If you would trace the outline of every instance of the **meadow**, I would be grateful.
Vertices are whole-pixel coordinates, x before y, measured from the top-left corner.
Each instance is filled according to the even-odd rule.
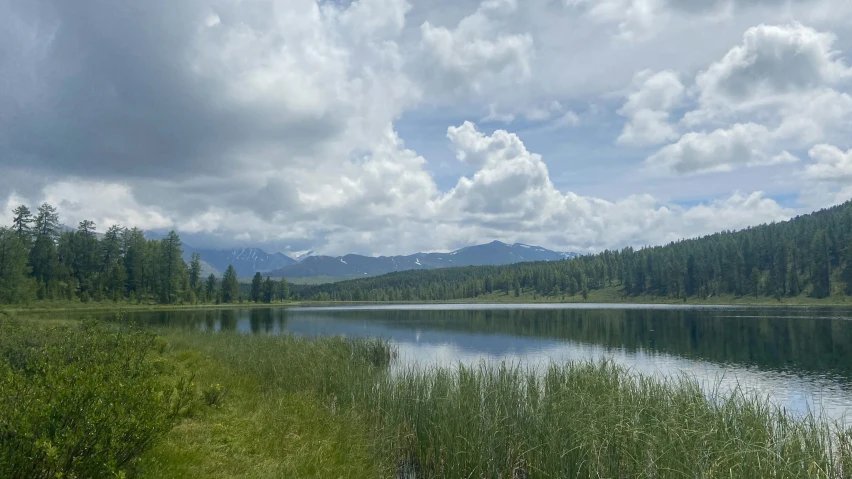
[[[763,398],[734,391],[707,394],[688,376],[665,380],[642,376],[608,362],[555,364],[540,372],[509,365],[444,368],[388,368],[397,357],[393,346],[382,341],[339,338],[303,339],[292,337],[143,329],[130,325],[0,318],[0,477],[304,477],[399,478],[476,477],[495,478],[608,477],[809,477],[842,478],[852,472],[852,432],[813,416],[795,417]]]

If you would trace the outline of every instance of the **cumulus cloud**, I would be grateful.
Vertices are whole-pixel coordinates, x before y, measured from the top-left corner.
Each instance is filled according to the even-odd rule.
[[[852,184],[852,149],[845,152],[833,145],[820,144],[810,148],[809,155],[813,162],[805,167],[805,175],[808,179],[823,182],[833,182],[845,184]]]
[[[706,107],[712,108],[720,104],[735,108],[749,108],[775,100],[780,96],[809,90],[827,85],[835,84],[852,73],[840,58],[838,52],[832,47],[837,38],[831,33],[817,31],[812,28],[796,23],[786,25],[761,25],[750,28],[744,34],[742,44],[734,47],[722,58],[696,77],[696,84],[701,93],[701,102]]]
[[[832,33],[818,31],[798,23],[784,25],[761,25],[750,28],[744,33],[742,43],[733,47],[719,60],[697,74],[692,90],[697,97],[696,108],[687,112],[679,123],[679,127],[688,130],[677,141],[664,147],[646,159],[645,164],[678,174],[692,174],[731,171],[739,167],[771,165],[796,162],[797,158],[789,152],[837,135],[846,130],[852,120],[852,96],[835,88],[843,87],[852,74],[835,48],[836,37]],[[660,113],[646,115],[625,126],[620,142],[642,125],[650,125],[641,130],[674,134],[664,121],[668,117]],[[638,109],[627,102],[621,114],[630,114]]]
[[[630,93],[623,107],[619,110],[620,114],[629,118],[617,140],[619,144],[642,146],[656,144],[676,138],[677,134],[673,125],[669,123],[670,111],[681,104],[685,93],[685,89],[676,72],[664,71],[653,73],[647,69],[636,74],[633,83],[634,91]]]
[[[395,46],[385,36],[399,30],[406,6],[401,0],[360,0],[344,10],[309,0],[291,0],[284,6],[274,2],[186,1],[177,6],[165,0],[152,0],[139,9],[124,1],[80,5],[44,0],[13,5],[1,24],[13,24],[17,28],[0,28],[0,43],[12,45],[17,54],[0,58],[0,74],[11,82],[0,91],[0,103],[7,114],[0,116],[0,144],[6,147],[6,161],[20,167],[43,168],[56,172],[114,177],[126,175],[156,177],[191,176],[200,170],[222,174],[239,165],[278,164],[285,159],[309,154],[314,161],[328,155],[330,145],[343,143],[348,150],[381,135],[385,125],[418,98],[418,90],[401,74],[402,60]],[[368,13],[372,21],[361,21]]]
[[[734,228],[789,217],[790,212],[760,193],[730,198],[690,208],[662,204],[650,195],[631,195],[615,201],[558,191],[551,180],[549,171],[541,155],[529,151],[517,135],[500,129],[489,135],[478,130],[474,124],[467,122],[448,129],[447,135],[458,159],[475,167],[476,171],[442,193],[424,167],[426,160],[405,147],[394,131],[386,129],[384,141],[365,157],[351,159],[348,167],[338,172],[321,174],[319,181],[296,191],[295,213],[262,215],[253,210],[211,205],[199,212],[160,209],[138,204],[130,187],[118,184],[67,181],[49,185],[40,198],[58,205],[64,222],[92,218],[102,227],[117,223],[139,225],[149,228],[178,228],[190,243],[205,235],[207,241],[242,241],[283,249],[302,249],[309,245],[321,253],[340,254],[354,251],[373,254],[393,254],[423,250],[445,250],[491,238],[541,244],[557,249],[591,251],[627,245],[654,244],[725,228]],[[739,208],[747,208],[741,213],[732,213]],[[409,249],[400,252],[401,244]]]
[[[531,77],[531,60],[534,55],[532,35],[525,33],[504,33],[499,27],[518,7],[514,0],[485,0],[474,13],[464,18],[453,28],[434,25],[427,21],[421,25],[421,48],[424,55],[420,73],[428,79],[434,95],[442,92],[483,94],[523,82]]]
[[[69,226],[74,227],[84,219],[93,220],[100,230],[104,230],[114,225],[134,226],[143,229],[153,229],[174,227],[173,223],[159,208],[140,205],[134,197],[131,190],[127,185],[85,180],[67,180],[48,185],[43,192],[43,201],[53,205],[62,212],[62,219]]]
[[[815,142],[834,143],[839,132],[850,130],[849,75],[841,53],[845,37],[798,24],[754,27],[737,42],[745,28],[771,17],[773,0],[749,8],[747,20],[725,21],[723,3],[742,13],[746,2],[683,2],[677,0],[531,1],[522,7],[514,0],[466,0],[441,6],[418,0],[360,0],[348,3],[307,0],[187,0],[179,3],[151,0],[141,6],[124,0],[79,5],[55,0],[0,2],[0,168],[0,195],[8,204],[54,202],[68,224],[91,218],[102,228],[115,223],[154,229],[177,228],[189,244],[264,246],[271,250],[382,253],[448,249],[494,239],[585,251],[658,242],[783,218],[792,214],[762,193],[703,196],[701,207],[681,208],[669,197],[649,196],[646,184],[589,195],[585,185],[633,175],[642,160],[621,149],[613,160],[604,144],[619,135],[619,145],[664,145],[645,164],[682,175],[791,161]],[[465,120],[486,113],[491,121],[524,123],[515,131],[486,131]],[[698,41],[691,28],[718,24],[729,34]],[[613,106],[611,92],[631,84],[622,104]],[[675,115],[692,108],[680,122]]]
[[[708,133],[691,132],[684,135],[676,143],[666,146],[646,160],[646,165],[653,168],[664,168],[678,174],[691,174],[726,171],[730,171],[738,166],[757,166],[796,162],[797,158],[785,150],[771,155],[769,151],[772,145],[772,133],[763,126],[753,123],[733,125],[730,129],[718,129]]]

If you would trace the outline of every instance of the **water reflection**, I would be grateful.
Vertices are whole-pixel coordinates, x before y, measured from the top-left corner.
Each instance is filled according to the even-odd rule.
[[[530,366],[542,365],[554,361],[577,360],[608,357],[639,372],[666,375],[684,373],[695,376],[709,387],[729,388],[737,385],[772,393],[781,403],[797,411],[820,405],[833,417],[843,416],[852,404],[852,323],[847,310],[820,308],[660,308],[648,307],[626,308],[608,305],[569,306],[556,309],[552,306],[496,306],[430,305],[411,307],[346,308],[313,308],[135,312],[128,314],[132,319],[157,326],[206,331],[237,331],[248,334],[273,334],[370,336],[388,338],[399,347],[402,361],[397,365],[475,363],[482,361],[507,361]]]

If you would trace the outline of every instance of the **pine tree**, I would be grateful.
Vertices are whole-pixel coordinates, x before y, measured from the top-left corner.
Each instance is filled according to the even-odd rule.
[[[196,252],[192,252],[191,259],[189,271],[189,286],[196,292],[200,287],[202,269],[201,265],[200,254]]]
[[[290,296],[290,290],[289,285],[286,278],[281,278],[278,287],[278,296],[281,301],[287,301]]]
[[[218,282],[215,274],[211,273],[207,278],[205,286],[206,292],[206,296],[208,301],[213,301],[216,296],[217,288],[217,284]]]
[[[251,301],[256,302],[260,302],[261,297],[262,293],[262,285],[263,279],[260,273],[257,271],[252,280],[251,286],[250,297]]]
[[[263,302],[267,303],[271,303],[274,299],[275,289],[275,284],[271,278],[267,277],[263,283],[262,292],[262,296]]]
[[[27,257],[28,244],[19,231],[0,227],[0,303],[5,304],[27,302],[34,297],[34,285],[32,280],[29,276],[30,272]]]
[[[34,219],[30,210],[26,205],[20,205],[13,210],[13,220],[12,229],[18,234],[28,240],[32,232],[32,226]]]
[[[56,244],[59,234],[60,225],[58,215],[55,208],[49,204],[45,203],[38,207],[38,213],[35,219],[34,229],[35,241],[29,255],[29,262],[32,269],[32,274],[38,283],[38,295],[41,300],[51,296],[51,289],[55,286],[58,263]]]
[[[225,303],[231,303],[238,302],[240,298],[239,291],[239,285],[236,271],[232,265],[229,265],[223,276],[221,284],[221,300]]]
[[[811,280],[813,287],[811,295],[816,298],[822,298],[830,296],[830,262],[827,237],[825,230],[819,230],[814,237],[811,246],[812,264],[811,268],[812,276]]]
[[[182,298],[182,290],[183,284],[182,280],[186,266],[182,259],[182,251],[180,238],[173,229],[160,243],[161,249],[161,260],[160,295],[163,303],[170,304]]]

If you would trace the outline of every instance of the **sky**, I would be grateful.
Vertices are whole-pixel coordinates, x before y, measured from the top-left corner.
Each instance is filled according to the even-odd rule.
[[[183,0],[0,0],[0,206],[4,224],[10,224],[14,206],[51,203],[67,226],[91,218],[101,231],[114,224],[161,232],[175,229],[192,247],[254,247],[294,254],[309,250],[324,254],[408,254],[419,251],[444,251],[495,240],[533,244],[561,251],[591,252],[611,248],[662,244],[682,238],[781,220],[848,200],[852,189],[852,2],[843,0]]]

